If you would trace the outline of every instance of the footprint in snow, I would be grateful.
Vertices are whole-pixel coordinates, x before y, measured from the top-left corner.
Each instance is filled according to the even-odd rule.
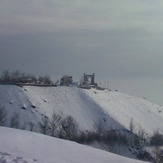
[[[0,152],[0,163],[36,163],[37,161],[37,159],[24,159],[24,158],[19,156],[17,157],[10,156],[12,155],[6,152]]]

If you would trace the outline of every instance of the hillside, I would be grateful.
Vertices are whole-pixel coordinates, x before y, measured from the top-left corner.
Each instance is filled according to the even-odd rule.
[[[27,86],[20,87],[13,85],[0,85],[0,106],[0,110],[5,110],[7,116],[3,125],[6,126],[39,132],[43,133],[44,126],[40,128],[44,120],[52,121],[52,117],[54,110],[57,115],[61,115],[62,118],[71,115],[78,124],[78,131],[83,131],[87,133],[93,132],[108,133],[112,134],[112,131],[115,130],[123,134],[121,138],[122,138],[121,142],[114,142],[116,135],[114,135],[114,139],[108,138],[103,141],[99,142],[97,137],[91,141],[84,138],[84,142],[81,141],[83,138],[78,142],[87,144],[94,147],[102,149],[128,157],[148,160],[152,160],[148,156],[144,158],[144,139],[141,145],[140,141],[133,145],[132,139],[127,136],[131,136],[129,131],[131,122],[133,123],[133,132],[137,134],[142,132],[145,138],[152,136],[154,132],[159,130],[159,133],[163,133],[163,107],[154,104],[142,98],[139,98],[115,91],[90,89],[82,89],[74,87],[49,87]],[[52,135],[50,126],[48,126],[46,135]],[[125,135],[127,139],[124,139],[123,135]],[[1,122],[1,115],[0,113],[0,124]],[[57,134],[60,134],[60,130]]]
[[[54,138],[40,134],[38,134],[31,132],[14,129],[8,128],[0,127],[0,162],[3,163],[14,163],[12,162],[21,163],[55,163],[53,162],[60,163],[84,163],[82,162],[91,163],[109,163],[107,162],[114,163],[144,163],[146,162],[131,159],[120,156],[101,150],[90,147],[83,145],[77,144],[77,143],[59,139]]]
[[[40,87],[28,86],[20,87],[12,85],[0,85],[0,106],[5,108],[9,114],[8,119],[12,116],[14,112],[19,113],[21,126],[26,125],[32,122],[34,123],[38,123],[43,115],[46,115],[50,119],[52,115],[54,110],[57,114],[70,115],[79,123],[79,129],[84,131],[89,130],[95,130],[95,123],[102,122],[104,127],[106,130],[113,129],[129,129],[129,125],[132,118],[135,128],[135,133],[141,128],[143,128],[147,134],[152,135],[157,129],[163,134],[163,108],[144,99],[127,95],[119,92],[114,91],[102,90],[104,91],[92,89],[90,90],[81,89],[73,87]]]
[[[163,107],[150,102],[142,98],[131,96],[120,92],[114,91],[110,91],[106,90],[102,91],[92,90],[91,91],[85,90],[85,92],[88,96],[92,98],[94,102],[102,108],[106,114],[111,116],[112,118],[116,120],[123,126],[127,129],[129,129],[129,125],[132,118],[134,124],[135,132],[139,132],[137,131],[142,128],[147,134],[152,135],[155,131],[159,130],[160,133],[163,133],[163,124],[162,126],[163,120]]]

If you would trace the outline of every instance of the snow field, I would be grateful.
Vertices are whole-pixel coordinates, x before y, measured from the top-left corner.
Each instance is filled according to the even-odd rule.
[[[91,163],[142,163],[146,163],[145,162],[127,158],[120,156],[101,150],[90,147],[83,145],[78,144],[74,142],[59,139],[31,132],[14,129],[2,127],[0,127],[0,162],[3,163],[14,163],[12,162],[21,163],[35,163],[33,162],[40,163],[84,163],[82,162]]]

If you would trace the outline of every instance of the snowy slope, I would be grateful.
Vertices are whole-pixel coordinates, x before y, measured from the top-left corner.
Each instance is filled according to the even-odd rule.
[[[102,121],[102,122],[107,129],[113,128],[120,129],[128,129],[132,118],[135,126],[135,130],[139,130],[140,127],[144,129],[148,134],[153,134],[158,128],[163,134],[163,108],[148,101],[141,98],[131,96],[118,92],[113,92],[106,90],[102,91],[93,89],[89,90],[86,90],[73,87],[41,87],[27,86],[21,87],[10,85],[0,85],[0,106],[4,106],[8,111],[11,115],[15,112],[19,112],[22,125],[31,122],[36,123],[41,120],[41,116],[44,115],[48,116],[50,119],[54,109],[58,114],[62,113],[64,116],[68,115],[72,115],[74,119],[78,121],[80,130],[94,130],[94,126],[98,121]]]
[[[142,98],[135,97],[125,94],[118,92],[112,92],[107,90],[103,91],[93,90],[87,90],[83,91],[90,97],[94,100],[94,102],[102,108],[106,114],[108,114],[114,119],[115,119],[126,128],[130,129],[128,128],[132,118],[135,129],[136,134],[140,129],[144,129],[146,133],[150,135],[154,133],[154,132],[158,130],[162,133],[163,133],[163,107],[159,106],[148,101]]]
[[[108,152],[93,148],[68,141],[54,138],[43,135],[25,131],[13,129],[8,128],[0,127],[0,162],[3,163],[14,163],[12,162],[21,163],[84,163],[82,162],[89,163],[143,163],[143,161],[140,161],[127,158],[113,154],[112,154]]]
[[[51,117],[54,109],[59,115],[59,113],[63,113],[65,115],[71,115],[78,121],[80,129],[83,130],[93,130],[96,122],[102,119],[106,119],[105,125],[108,127],[112,127],[120,129],[124,128],[117,121],[113,119],[107,114],[104,111],[96,102],[87,96],[83,90],[78,88],[72,87],[51,87],[47,88],[39,87],[26,87],[24,88],[28,91],[25,92],[28,97],[29,100],[38,108],[41,113],[45,114],[49,117]]]
[[[26,123],[32,122],[35,123],[39,121],[37,120],[41,118],[41,114],[37,113],[36,112],[32,107],[32,103],[28,98],[24,92],[24,89],[20,87],[13,85],[0,85],[0,107],[4,107],[7,112],[8,116],[8,120],[9,118],[10,120],[14,113],[19,114],[21,124],[22,126],[25,122]],[[9,125],[8,123],[7,125]]]

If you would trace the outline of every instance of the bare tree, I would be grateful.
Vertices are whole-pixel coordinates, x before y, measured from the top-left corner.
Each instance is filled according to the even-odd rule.
[[[129,126],[130,134],[131,134],[129,138],[129,143],[132,147],[133,146],[138,143],[138,137],[135,133],[134,135],[135,126],[133,120],[133,118],[131,118],[131,120],[129,124]]]
[[[42,118],[42,122],[40,124],[40,129],[43,134],[47,135],[48,133],[49,125],[49,121],[47,116],[43,115]]]
[[[18,82],[21,76],[21,74],[18,70],[16,71],[15,71],[11,73],[10,72],[10,77],[12,81],[17,82]]]
[[[54,112],[56,111],[53,111],[52,117],[50,122],[51,128],[51,136],[54,136],[52,137],[57,136],[58,133],[57,133],[60,128],[62,119],[62,114],[59,114],[59,115]]]
[[[62,121],[62,128],[60,132],[60,137],[66,139],[70,140],[74,140],[77,136],[78,130],[78,122],[75,120],[74,120],[72,116],[69,116],[65,117]]]
[[[37,131],[37,127],[36,127],[35,123],[31,122],[29,124],[29,130],[35,132]]]
[[[153,151],[154,157],[154,163],[162,163],[161,150],[158,146],[155,146]]]
[[[5,82],[9,82],[10,80],[10,74],[8,70],[7,70],[3,72],[1,76],[1,80]]]
[[[146,144],[146,139],[147,141],[146,137],[146,133],[145,130],[141,127],[140,126],[137,134],[137,137],[134,139],[138,142],[135,142],[136,145],[139,145],[139,149],[143,149]]]
[[[154,133],[151,139],[151,145],[154,145],[154,149],[153,152],[155,159],[154,163],[162,163],[163,162],[163,158],[162,153],[160,147],[161,145],[162,147],[163,141],[163,135],[160,134],[158,130],[155,132]]]
[[[47,75],[43,77],[44,81],[44,84],[51,84],[52,82],[49,76],[48,77]]]
[[[139,127],[138,134],[137,133],[138,137],[142,140],[145,139],[145,134],[146,136],[145,130],[141,127]]]
[[[135,128],[133,121],[133,119],[132,117],[129,125],[129,129],[131,133],[133,133]]]
[[[98,119],[95,123],[94,125],[95,131],[99,137],[99,139],[102,135],[104,131],[104,126],[103,119]]]
[[[41,76],[39,76],[37,80],[39,84],[42,84],[44,81],[43,77]]]
[[[20,117],[19,113],[14,113],[12,117],[11,118],[10,123],[10,127],[13,128],[19,128],[20,123],[19,125],[20,121]]]
[[[3,126],[5,124],[6,120],[7,113],[4,107],[0,106],[0,126]]]

